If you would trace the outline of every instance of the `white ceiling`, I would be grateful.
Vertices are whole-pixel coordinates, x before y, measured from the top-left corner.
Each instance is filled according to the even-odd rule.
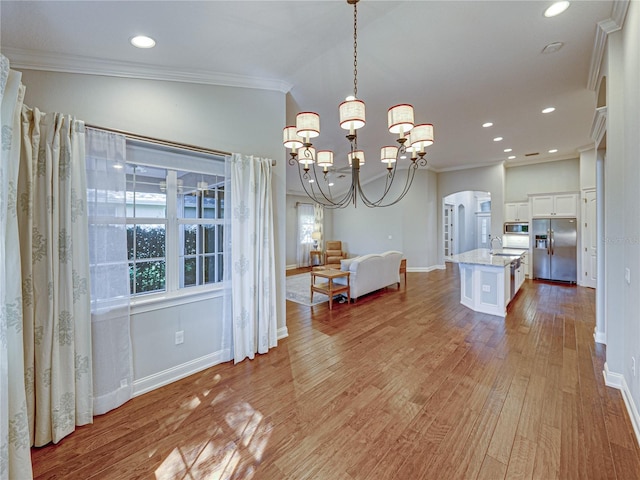
[[[549,19],[542,16],[550,1],[386,1],[362,0],[358,5],[358,96],[367,104],[367,124],[359,133],[359,145],[368,154],[362,177],[375,177],[382,169],[376,158],[381,145],[394,144],[394,137],[386,131],[386,110],[397,103],[413,103],[418,123],[434,123],[435,141],[427,156],[430,166],[438,171],[506,161],[507,155],[517,155],[508,165],[534,160],[546,161],[578,157],[580,149],[591,144],[590,133],[595,107],[595,93],[587,88],[597,23],[612,16],[613,1],[574,0],[565,14]],[[337,105],[353,91],[353,9],[345,0],[251,1],[1,1],[1,48],[15,66],[57,70],[168,78],[273,89],[290,92],[289,123],[294,123],[297,110],[316,111],[321,115],[321,135],[313,145],[335,151],[337,162],[346,162],[348,143],[338,125]],[[134,49],[127,40],[140,32],[155,37],[158,46],[149,50]],[[565,42],[558,53],[542,54],[544,46],[553,42]],[[297,174],[288,166],[288,191],[296,191]],[[550,105],[557,107],[554,113],[543,115],[540,110]],[[490,128],[481,128],[488,120],[495,124]],[[493,142],[497,135],[505,140]],[[534,158],[524,155],[539,152]]]

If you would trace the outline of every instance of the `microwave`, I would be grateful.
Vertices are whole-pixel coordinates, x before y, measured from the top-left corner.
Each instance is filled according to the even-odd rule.
[[[512,234],[529,235],[529,224],[525,222],[526,223],[518,222],[508,222],[504,224],[504,234]]]

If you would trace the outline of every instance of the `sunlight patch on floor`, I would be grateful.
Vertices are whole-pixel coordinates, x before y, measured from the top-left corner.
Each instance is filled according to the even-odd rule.
[[[222,422],[214,423],[217,419],[213,419],[209,433],[210,437],[200,444],[182,445],[175,447],[167,456],[155,472],[156,479],[161,480],[172,478],[194,479],[253,478],[262,459],[273,428],[273,423],[264,421],[264,415],[245,401],[232,404],[225,413],[218,418]],[[211,404],[216,404],[226,397],[225,392],[221,392]],[[184,408],[200,406],[200,402],[196,403],[192,400],[183,406]]]

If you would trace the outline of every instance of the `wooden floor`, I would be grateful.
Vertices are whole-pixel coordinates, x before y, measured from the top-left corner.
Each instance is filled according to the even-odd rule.
[[[472,312],[459,304],[459,276],[451,265],[444,271],[408,274],[408,283],[366,296],[354,304],[336,304],[330,313],[327,303],[311,308],[287,301],[288,337],[269,353],[235,366],[226,363],[136,398],[115,411],[96,418],[93,425],[79,428],[59,444],[32,450],[36,478],[81,479],[97,478],[114,479],[404,479],[640,479],[639,449],[619,391],[603,386],[604,347],[594,344],[594,290],[528,281],[511,305],[506,319]]]

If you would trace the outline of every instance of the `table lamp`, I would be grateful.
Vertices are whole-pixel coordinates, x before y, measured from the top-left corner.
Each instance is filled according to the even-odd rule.
[[[321,232],[317,231],[313,231],[315,232],[312,232],[311,236],[314,241],[314,249],[317,250],[318,248],[318,242],[321,238]]]

